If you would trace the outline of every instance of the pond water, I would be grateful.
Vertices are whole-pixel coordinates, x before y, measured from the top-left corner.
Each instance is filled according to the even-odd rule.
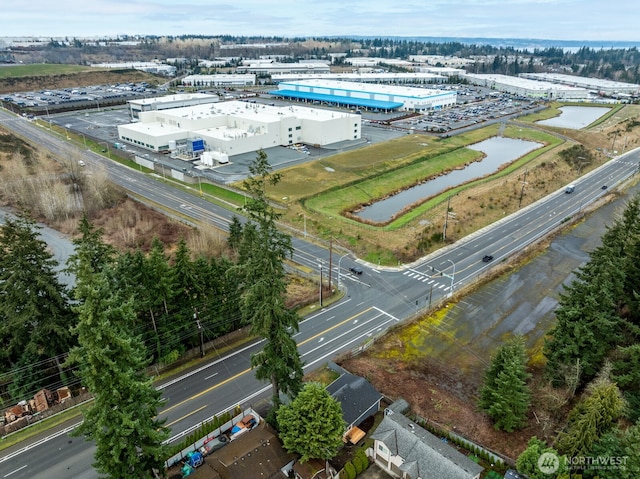
[[[408,206],[427,198],[435,196],[453,187],[496,172],[501,167],[544,145],[530,141],[500,137],[494,137],[466,147],[486,154],[482,161],[473,162],[463,169],[453,171],[405,190],[387,198],[374,203],[353,214],[362,219],[378,223],[383,223],[390,220],[395,215]]]
[[[550,119],[537,122],[539,124],[556,127],[574,129],[580,129],[585,127],[592,123],[602,116],[609,112],[611,108],[603,107],[593,107],[571,106],[558,108],[562,113],[558,116]]]

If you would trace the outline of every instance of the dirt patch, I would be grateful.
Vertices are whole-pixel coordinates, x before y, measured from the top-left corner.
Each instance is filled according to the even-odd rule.
[[[505,457],[515,459],[526,447],[527,441],[533,436],[544,437],[542,428],[536,424],[535,418],[530,418],[528,426],[520,431],[509,433],[496,431],[488,418],[475,407],[476,393],[479,385],[478,380],[482,378],[481,374],[463,374],[433,360],[425,360],[420,368],[410,367],[404,363],[386,359],[381,359],[365,354],[359,357],[342,361],[341,365],[354,374],[364,376],[379,390],[392,399],[402,397],[410,403],[413,412],[432,423],[447,430],[456,432],[469,439],[499,453]]]

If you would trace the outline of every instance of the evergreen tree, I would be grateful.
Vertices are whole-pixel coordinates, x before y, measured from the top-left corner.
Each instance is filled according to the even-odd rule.
[[[616,383],[624,392],[624,396],[629,406],[628,410],[629,419],[636,421],[640,419],[640,343],[636,343],[629,346],[621,348],[616,352],[616,356],[613,363],[612,378]]]
[[[76,318],[70,308],[67,289],[59,282],[55,268],[57,264],[48,250],[47,244],[38,237],[39,228],[25,212],[14,219],[7,217],[4,225],[0,229],[0,340],[4,346],[0,349],[0,356],[3,362],[3,369],[7,370],[18,364],[25,365],[36,358],[53,361],[59,375],[63,372],[59,362],[59,355],[66,353],[75,342],[71,330],[75,326]],[[43,385],[41,381],[30,381],[32,393]],[[18,389],[25,392],[23,385]]]
[[[328,460],[335,456],[343,444],[342,437],[345,431],[345,425],[342,414],[340,403],[330,396],[324,387],[318,383],[306,383],[291,404],[281,406],[277,411],[277,421],[280,432],[280,437],[286,450],[300,455],[300,462],[304,463],[311,459],[321,459]]]
[[[199,304],[205,299],[204,285],[200,274],[191,258],[191,253],[185,241],[181,239],[178,244],[170,270],[174,290],[170,308],[172,328],[171,332],[172,338],[172,347],[182,353],[184,348],[177,342],[181,339],[183,344],[189,344],[188,338],[193,337],[196,332],[196,326],[193,321],[194,315],[198,315]],[[204,267],[208,268],[206,262]]]
[[[598,441],[602,435],[613,429],[617,422],[624,414],[626,405],[621,393],[617,386],[605,377],[599,377],[591,383],[586,392],[586,397],[578,403],[570,413],[567,430],[559,435],[557,443],[558,449],[570,456],[588,455],[594,443]]]
[[[241,288],[244,292],[242,306],[244,316],[249,322],[253,333],[267,340],[264,349],[252,357],[252,365],[256,370],[256,378],[271,380],[274,403],[278,404],[281,391],[293,398],[300,389],[303,375],[302,364],[293,335],[298,329],[298,316],[284,305],[287,289],[284,262],[292,253],[291,237],[277,230],[276,221],[280,216],[269,205],[266,195],[267,184],[277,184],[280,178],[278,174],[271,174],[271,169],[264,151],[260,150],[255,160],[249,168],[251,176],[244,184],[251,197],[247,202],[246,210],[252,223],[244,227],[239,263],[242,274]]]
[[[238,217],[234,215],[231,222],[229,226],[229,233],[227,241],[228,245],[232,250],[237,251],[242,241],[243,226]]]
[[[152,241],[150,253],[145,258],[142,277],[143,286],[141,294],[154,329],[156,342],[156,357],[160,359],[173,348],[171,325],[168,306],[175,293],[169,264],[164,245],[158,238],[154,237]]]
[[[86,280],[85,276],[92,277],[92,275],[101,271],[107,266],[111,264],[116,254],[115,248],[103,242],[103,230],[95,227],[84,214],[79,223],[78,230],[81,235],[79,238],[73,240],[74,246],[74,252],[69,258],[67,262],[67,271],[75,276],[77,284]]]
[[[160,471],[164,468],[165,452],[161,442],[168,437],[168,431],[157,418],[158,408],[162,405],[161,392],[156,390],[142,369],[149,363],[145,358],[145,350],[138,338],[131,334],[130,324],[135,320],[131,301],[126,301],[114,291],[105,274],[97,274],[90,283],[84,284],[79,294],[86,300],[78,307],[80,318],[77,328],[79,346],[71,351],[69,362],[77,365],[83,383],[93,395],[94,399],[76,433],[95,441],[96,448],[94,468],[99,472],[113,479],[130,478],[154,478],[154,470]]]
[[[530,479],[549,479],[564,478],[568,470],[566,458],[560,456],[556,450],[548,446],[545,442],[540,440],[536,437],[532,437],[528,442],[527,447],[518,457],[516,463],[517,471]],[[552,474],[548,474],[540,470],[538,462],[542,454],[553,455],[558,458],[558,470]]]
[[[511,432],[526,425],[527,414],[530,404],[530,394],[526,381],[530,376],[526,371],[527,359],[523,337],[517,337],[500,348],[485,374],[484,384],[480,392],[479,406],[493,419],[495,428]]]
[[[596,457],[615,458],[616,462],[611,469],[605,468],[594,469],[590,468],[582,472],[585,479],[636,479],[640,477],[640,424],[637,423],[623,430],[617,428],[605,434],[591,448],[590,457]]]

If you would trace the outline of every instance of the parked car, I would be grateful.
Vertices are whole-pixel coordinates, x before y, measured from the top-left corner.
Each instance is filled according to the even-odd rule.
[[[229,443],[229,439],[227,435],[221,433],[221,435],[207,439],[199,450],[204,457],[220,449],[225,446]]]

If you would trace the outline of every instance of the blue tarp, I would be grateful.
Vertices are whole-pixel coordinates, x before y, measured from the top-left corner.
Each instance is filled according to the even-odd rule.
[[[305,100],[320,101],[352,106],[357,106],[375,109],[391,110],[399,108],[403,106],[403,102],[394,102],[378,100],[331,95],[297,91],[293,90],[275,90],[268,93],[272,95]]]

